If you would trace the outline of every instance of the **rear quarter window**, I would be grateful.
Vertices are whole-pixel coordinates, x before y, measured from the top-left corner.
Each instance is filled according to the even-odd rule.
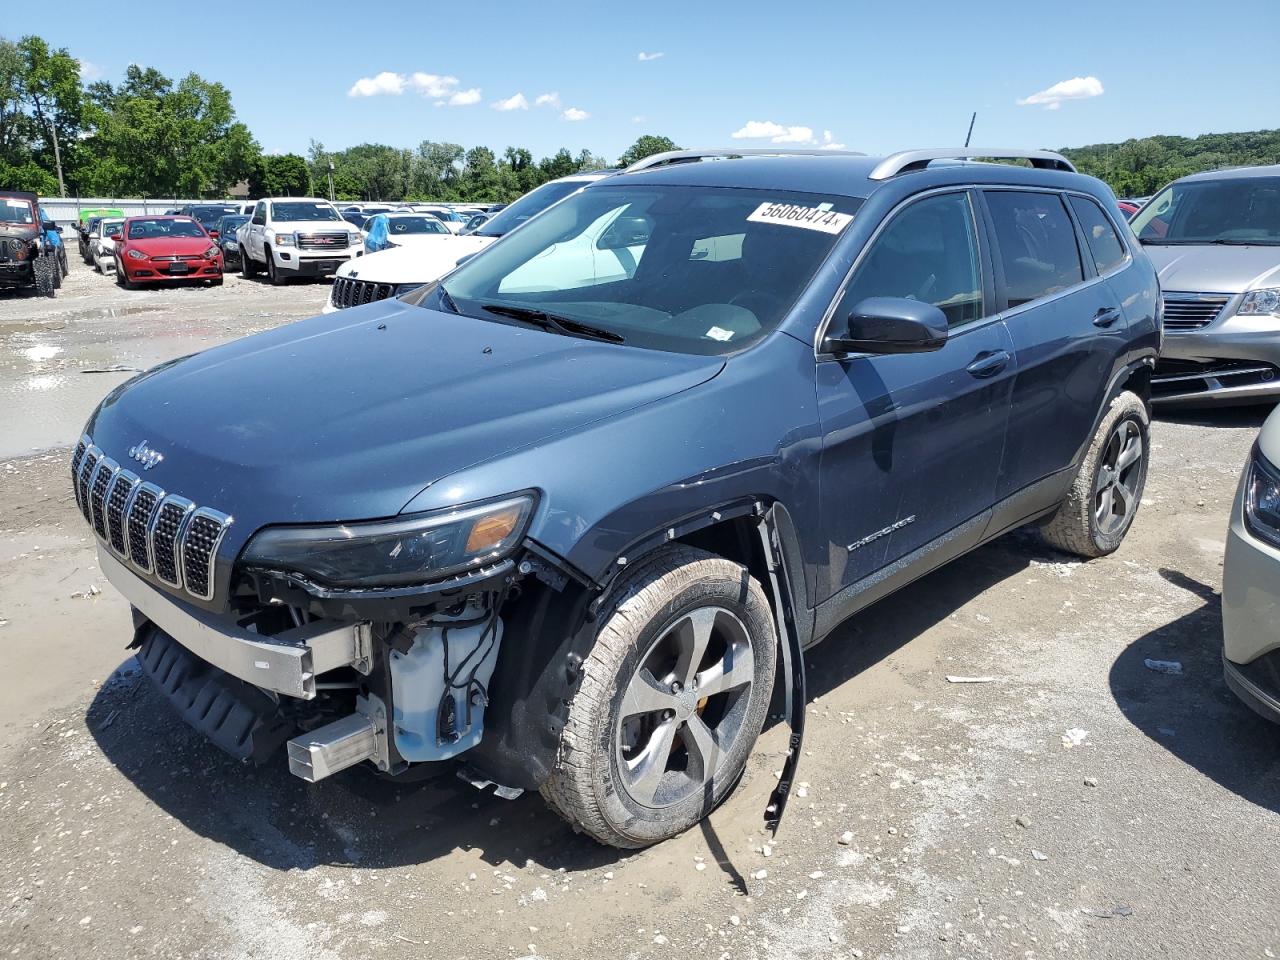
[[[1082,282],[1084,277],[1074,226],[1058,193],[1008,191],[987,191],[985,195],[996,235],[997,251],[1003,269],[1006,297],[1011,308],[1061,291]]]
[[[1069,197],[1069,202],[1084,232],[1089,252],[1093,259],[1098,273],[1102,274],[1120,265],[1126,258],[1126,250],[1110,220],[1096,202],[1088,198],[1074,195]]]

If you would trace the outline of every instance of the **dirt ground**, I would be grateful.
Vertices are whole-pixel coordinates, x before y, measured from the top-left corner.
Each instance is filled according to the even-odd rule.
[[[66,478],[68,450],[95,401],[129,372],[83,373],[144,365],[318,311],[328,288],[321,283],[276,289],[231,277],[222,289],[126,293],[77,263],[56,301],[0,295],[0,648],[0,954],[36,958],[590,958],[1275,957],[1280,954],[1280,732],[1237,703],[1221,682],[1219,596],[1225,525],[1235,483],[1263,415],[1258,409],[1156,421],[1150,479],[1137,524],[1113,557],[1081,565],[1020,532],[974,553],[861,614],[809,657],[811,703],[798,791],[777,840],[767,847],[761,817],[785,743],[783,728],[767,730],[741,787],[702,829],[640,854],[622,855],[575,835],[532,796],[504,802],[451,778],[420,784],[383,782],[358,770],[309,786],[278,765],[242,768],[186,729],[128,657],[129,609],[101,576]],[[1147,670],[1145,658],[1182,661],[1180,677]],[[946,676],[991,677],[990,683],[949,683]]]

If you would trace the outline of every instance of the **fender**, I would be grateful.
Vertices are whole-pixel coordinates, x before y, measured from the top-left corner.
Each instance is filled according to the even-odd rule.
[[[1097,412],[1091,429],[1078,449],[1072,463],[1073,467],[1078,465],[1092,443],[1099,427],[1116,397],[1122,392],[1124,383],[1135,373],[1146,367],[1149,371],[1154,367],[1156,359],[1155,351],[1150,351],[1122,365],[1112,376],[1107,386],[1103,401]],[[1150,396],[1142,397],[1150,413]]]

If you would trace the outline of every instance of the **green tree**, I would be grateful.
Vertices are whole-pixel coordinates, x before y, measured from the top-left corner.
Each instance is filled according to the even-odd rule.
[[[645,134],[639,137],[622,155],[618,161],[618,166],[625,167],[654,154],[668,151],[681,149],[669,137]]]
[[[17,43],[17,50],[21,59],[21,69],[16,86],[18,103],[29,110],[44,149],[52,158],[60,195],[66,197],[66,178],[64,174],[64,152],[68,161],[77,149],[79,134],[82,128],[83,89],[79,74],[79,62],[64,48],[51,50],[45,41],[35,36],[25,36]]]
[[[255,199],[266,196],[306,196],[316,192],[327,192],[327,178],[324,190],[318,190],[312,186],[312,175],[305,158],[295,154],[264,155],[256,159],[248,179],[251,198]]]

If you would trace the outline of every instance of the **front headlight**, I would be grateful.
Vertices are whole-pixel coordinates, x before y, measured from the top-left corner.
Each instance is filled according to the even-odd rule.
[[[126,256],[134,260],[144,260],[148,259],[147,255],[135,249],[131,249],[126,252]]]
[[[1247,292],[1237,311],[1237,315],[1256,316],[1273,316],[1280,317],[1280,288],[1265,288]]]
[[[293,246],[295,243],[295,238],[294,234],[281,234],[279,233],[274,235],[274,243],[278,246]]]
[[[525,493],[499,501],[385,521],[331,525],[266,528],[253,537],[241,558],[244,564],[297,573],[326,586],[349,588],[385,587],[425,583],[492,564],[512,553],[523,537],[533,510],[534,496]]]
[[[1249,466],[1244,498],[1244,518],[1246,527],[1255,536],[1276,547],[1280,547],[1280,472],[1265,459],[1255,447]]]
[[[348,233],[348,245],[355,245],[362,242],[362,237],[360,233]]]
[[[217,246],[212,246],[204,252],[204,258],[208,260],[214,259],[219,255],[219,250]]]

